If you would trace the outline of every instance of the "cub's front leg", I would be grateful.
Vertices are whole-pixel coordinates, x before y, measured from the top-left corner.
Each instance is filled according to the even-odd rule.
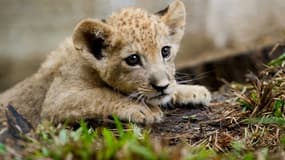
[[[55,83],[50,89],[47,94],[42,109],[41,118],[44,119],[50,120],[54,123],[58,123],[60,122],[67,121],[70,123],[77,122],[83,119],[101,118],[114,115],[118,116],[122,120],[131,121],[131,122],[151,124],[152,123],[161,122],[163,114],[159,107],[147,106],[133,101],[127,97],[108,88],[95,88],[81,87],[83,88],[75,87],[66,87],[63,85],[59,85],[59,83]]]
[[[173,98],[173,102],[176,104],[199,104],[208,105],[211,100],[211,95],[209,91],[204,86],[194,85],[180,85],[178,84],[175,89],[176,89],[176,91]]]

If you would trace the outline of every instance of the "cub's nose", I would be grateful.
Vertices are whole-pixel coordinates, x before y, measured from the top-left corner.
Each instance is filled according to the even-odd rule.
[[[151,85],[155,90],[159,92],[163,92],[164,90],[168,88],[169,84],[162,86],[161,86],[151,83]]]

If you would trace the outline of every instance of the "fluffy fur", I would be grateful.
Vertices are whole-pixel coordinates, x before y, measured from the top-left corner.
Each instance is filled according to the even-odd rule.
[[[105,117],[112,115],[117,115],[120,119],[140,123],[154,123],[162,121],[163,114],[159,106],[170,102],[187,104],[188,103],[201,103],[205,104],[209,103],[211,97],[209,92],[204,86],[179,85],[175,79],[175,69],[174,60],[178,51],[180,42],[183,36],[185,27],[185,9],[184,5],[180,0],[176,0],[170,4],[167,8],[156,14],[151,14],[142,9],[134,8],[128,8],[114,14],[104,21],[105,22],[95,19],[86,19],[79,23],[75,28],[72,38],[68,38],[61,46],[50,54],[37,73],[0,95],[0,102],[3,111],[8,103],[12,104],[25,117],[35,126],[43,119],[51,120],[55,124],[63,121],[76,122],[81,119]],[[130,66],[127,59],[133,55],[139,56],[139,63]],[[170,49],[170,55],[162,57],[162,49],[166,46]]]

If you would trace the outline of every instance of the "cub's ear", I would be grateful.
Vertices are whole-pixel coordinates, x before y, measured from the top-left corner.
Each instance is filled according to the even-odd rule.
[[[185,21],[186,16],[186,13],[184,3],[180,0],[175,0],[175,1],[171,3],[168,7],[156,13],[167,26],[169,27],[170,31],[170,35],[172,36],[174,41],[179,43],[180,42],[182,38],[184,33],[186,20]]]
[[[76,50],[87,52],[91,54],[98,60],[102,59],[105,56],[102,54],[102,50],[112,45],[112,39],[111,39],[114,32],[112,26],[98,20],[91,19],[87,19],[82,21],[75,27],[74,32],[72,37],[74,46]]]

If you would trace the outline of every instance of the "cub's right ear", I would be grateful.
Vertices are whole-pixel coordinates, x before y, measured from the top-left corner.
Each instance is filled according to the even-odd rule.
[[[72,35],[73,42],[75,49],[80,51],[87,52],[91,54],[98,60],[102,59],[105,56],[102,54],[102,50],[105,49],[110,46],[114,44],[111,43],[113,43],[111,38],[114,32],[112,26],[98,20],[91,19],[87,19],[82,21],[78,24],[74,30],[73,37]]]

